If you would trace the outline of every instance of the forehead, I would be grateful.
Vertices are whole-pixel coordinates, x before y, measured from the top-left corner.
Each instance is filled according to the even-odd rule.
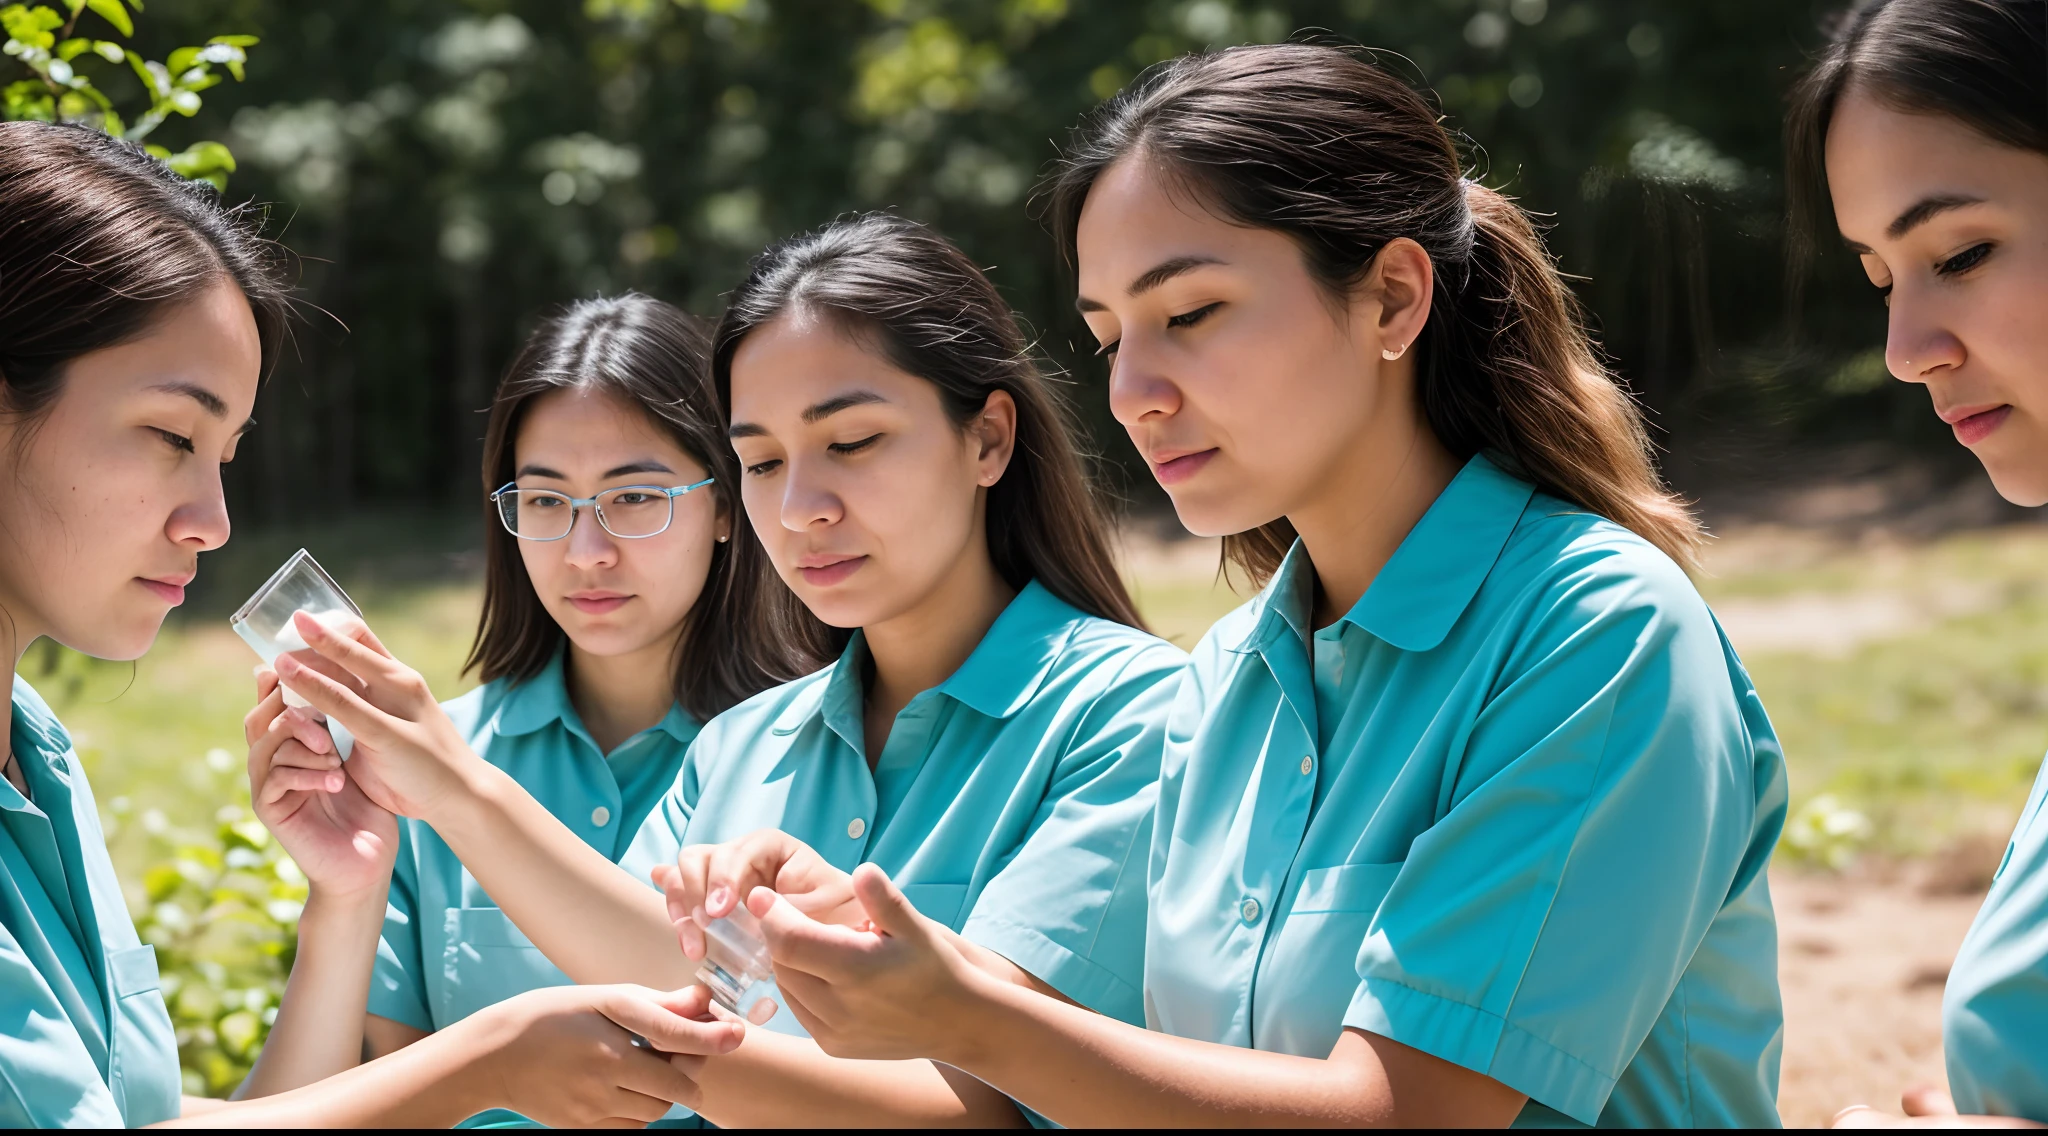
[[[1101,303],[1123,296],[1129,284],[1165,261],[1183,257],[1210,260],[1245,268],[1298,263],[1298,251],[1291,240],[1277,231],[1234,223],[1209,211],[1197,190],[1141,153],[1121,159],[1104,170],[1090,189],[1075,230],[1080,294]]]
[[[733,421],[777,429],[800,425],[804,411],[858,390],[878,394],[888,403],[914,407],[939,404],[933,385],[897,367],[864,337],[851,332],[840,320],[795,309],[757,328],[743,341],[732,359],[730,396]]]
[[[625,398],[600,386],[580,386],[556,390],[536,397],[520,422],[514,449],[523,455],[535,451],[649,451],[664,454],[680,454],[684,452],[667,431],[655,423],[649,414]]]
[[[1841,96],[1829,125],[1825,153],[1830,192],[1843,236],[1873,247],[1885,241],[1885,228],[1904,211],[1928,197],[1955,196],[1995,199],[2007,178],[2006,169],[2016,153],[1948,116],[1902,112],[1885,105],[1865,92],[1852,88]]]

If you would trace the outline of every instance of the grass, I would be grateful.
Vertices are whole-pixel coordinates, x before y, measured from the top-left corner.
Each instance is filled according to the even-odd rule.
[[[1729,621],[1786,746],[1795,806],[1825,792],[1869,817],[1876,846],[1904,856],[1930,853],[1971,832],[2003,834],[2023,801],[2048,741],[2048,533],[2025,527],[1970,534],[1926,545],[1843,548],[1765,535],[1737,538],[1717,548],[1701,587]],[[150,654],[133,666],[93,663],[60,652],[32,655],[23,668],[71,725],[107,816],[118,868],[132,882],[161,854],[167,833],[203,830],[243,795],[240,719],[250,703],[253,655],[227,630],[223,614],[237,595],[222,588],[199,612],[170,625]],[[305,539],[356,595],[378,633],[446,698],[468,688],[458,672],[474,624],[476,585],[446,579],[461,550],[417,554],[406,571],[369,555],[347,556],[368,538]],[[1241,600],[1214,576],[1212,559],[1176,555],[1138,558],[1133,590],[1154,630],[1185,647]],[[1884,633],[1835,646],[1825,655],[1766,636],[1762,647],[1745,646],[1739,612],[1796,620],[1875,596],[1904,612]],[[305,533],[265,540],[230,574],[260,581],[271,554],[280,559]],[[431,534],[447,545],[452,524]]]

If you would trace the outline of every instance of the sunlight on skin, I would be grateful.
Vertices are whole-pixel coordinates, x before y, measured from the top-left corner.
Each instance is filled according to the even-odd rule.
[[[2048,155],[1998,144],[1944,116],[1901,113],[1852,88],[1840,101],[1828,131],[1826,153],[1828,179],[1840,230],[1875,285],[1888,291],[1887,364],[1894,377],[1927,386],[1935,411],[1984,464],[2000,494],[2018,505],[2048,505],[2048,322],[2042,319],[2043,298],[2048,298]]]

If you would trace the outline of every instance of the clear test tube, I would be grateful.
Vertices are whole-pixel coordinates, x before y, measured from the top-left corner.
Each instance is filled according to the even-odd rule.
[[[362,612],[308,551],[302,548],[292,555],[230,618],[231,628],[270,666],[279,654],[309,649],[291,621],[295,613],[303,611],[331,628],[351,620],[362,621]],[[325,722],[338,754],[345,761],[352,752],[353,738],[338,722]],[[288,689],[284,692],[287,705],[304,707],[309,704]]]
[[[757,1025],[766,1022],[775,1012],[772,960],[756,919],[742,903],[726,916],[715,919],[699,918],[706,942],[706,955],[695,975],[721,1006]]]

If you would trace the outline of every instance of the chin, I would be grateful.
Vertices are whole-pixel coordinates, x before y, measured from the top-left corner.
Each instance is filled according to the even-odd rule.
[[[152,647],[161,629],[164,617],[159,615],[145,621],[133,621],[120,628],[101,628],[82,635],[68,635],[52,634],[52,638],[70,649],[97,659],[120,662],[137,660]]]
[[[2003,498],[2015,505],[2032,508],[2048,505],[2048,458],[2031,462],[1986,463],[1993,485]]]
[[[1276,519],[1280,515],[1272,512],[1245,508],[1238,502],[1222,502],[1196,494],[1174,495],[1170,492],[1178,520],[1187,531],[1196,537],[1219,538],[1245,532]]]

